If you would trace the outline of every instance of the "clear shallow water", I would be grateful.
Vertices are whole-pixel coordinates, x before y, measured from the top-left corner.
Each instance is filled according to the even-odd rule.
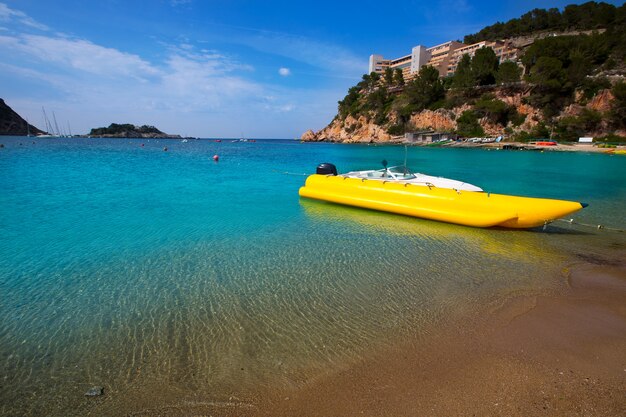
[[[625,248],[625,235],[557,224],[544,231],[515,231],[474,229],[298,199],[297,191],[306,177],[319,162],[334,162],[341,171],[377,167],[384,158],[394,165],[404,160],[405,148],[301,143],[294,141],[231,142],[151,140],[34,140],[3,137],[0,153],[0,336],[1,414],[84,415],[94,404],[82,396],[91,385],[104,385],[110,398],[131,397],[156,386],[164,392],[195,392],[207,396],[222,392],[254,392],[258,387],[298,385],[318,374],[351,363],[369,351],[404,337],[427,337],[427,331],[454,311],[477,310],[486,302],[512,294],[545,290],[561,285],[558,272],[580,253],[603,257],[609,250]],[[626,222],[626,158],[599,154],[518,152],[414,148],[408,150],[408,164],[417,171],[466,180],[493,192],[586,201],[592,205],[575,216],[576,221],[624,229]],[[219,153],[219,164],[210,158]]]

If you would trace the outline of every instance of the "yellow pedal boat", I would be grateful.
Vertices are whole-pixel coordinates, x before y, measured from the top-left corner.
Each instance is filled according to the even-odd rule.
[[[544,225],[586,207],[584,203],[561,200],[503,195],[484,192],[478,187],[458,181],[412,173],[402,166],[376,171],[357,171],[337,176],[335,165],[329,164],[320,164],[316,173],[307,178],[304,186],[300,188],[299,195],[303,197],[370,209],[474,227],[532,228]]]

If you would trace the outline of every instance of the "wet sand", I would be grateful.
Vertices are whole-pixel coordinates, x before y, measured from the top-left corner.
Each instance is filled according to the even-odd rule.
[[[482,322],[460,323],[418,345],[402,346],[393,351],[387,351],[348,370],[316,382],[273,405],[273,410],[258,415],[368,416],[433,415],[596,415],[607,416],[626,415],[626,268],[584,264],[567,273],[570,285],[565,293],[545,296],[514,298],[506,301]]]
[[[170,416],[448,416],[456,415],[559,416],[581,415],[604,416],[626,415],[626,263],[623,259],[614,262],[591,259],[592,263],[582,262],[563,270],[562,275],[567,284],[563,290],[548,295],[511,297],[497,305],[487,306],[488,313],[478,318],[467,319],[460,317],[451,325],[433,332],[427,338],[405,343],[372,355],[345,369],[332,370],[326,375],[289,390],[221,395],[214,398],[197,398],[182,392],[168,400],[170,406],[151,408],[149,399],[143,399],[126,409],[106,406],[91,409],[91,415]]]

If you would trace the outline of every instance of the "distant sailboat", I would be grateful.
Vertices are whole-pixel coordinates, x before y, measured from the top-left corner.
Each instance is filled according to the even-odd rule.
[[[71,128],[68,120],[67,122],[68,132],[61,131],[58,124],[54,110],[52,113],[53,117],[53,122],[51,122],[47,115],[44,107],[42,105],[42,110],[44,121],[46,128],[46,132],[41,134],[37,135],[37,137],[42,138],[65,137],[72,137]]]
[[[58,126],[56,118],[54,111],[52,112],[53,116],[54,124],[56,129],[55,133],[57,137],[62,137],[61,133]]]
[[[38,138],[48,138],[55,137],[55,135],[50,134],[50,132],[54,133],[52,126],[48,118],[44,107],[42,105],[42,111],[46,128],[46,133],[37,135]]]

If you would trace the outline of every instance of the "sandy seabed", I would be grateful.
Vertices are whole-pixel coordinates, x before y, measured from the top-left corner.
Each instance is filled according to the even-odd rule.
[[[561,271],[568,284],[564,289],[545,295],[512,297],[487,307],[487,314],[471,319],[458,317],[449,325],[431,332],[428,338],[398,344],[368,356],[354,365],[334,371],[291,389],[268,390],[264,388],[257,393],[220,394],[213,398],[198,398],[185,392],[175,393],[166,402],[170,405],[153,407],[150,398],[134,398],[132,403],[104,398],[90,410],[89,415],[164,416],[468,416],[614,416],[626,414],[626,252],[618,251],[617,258],[582,260]]]

